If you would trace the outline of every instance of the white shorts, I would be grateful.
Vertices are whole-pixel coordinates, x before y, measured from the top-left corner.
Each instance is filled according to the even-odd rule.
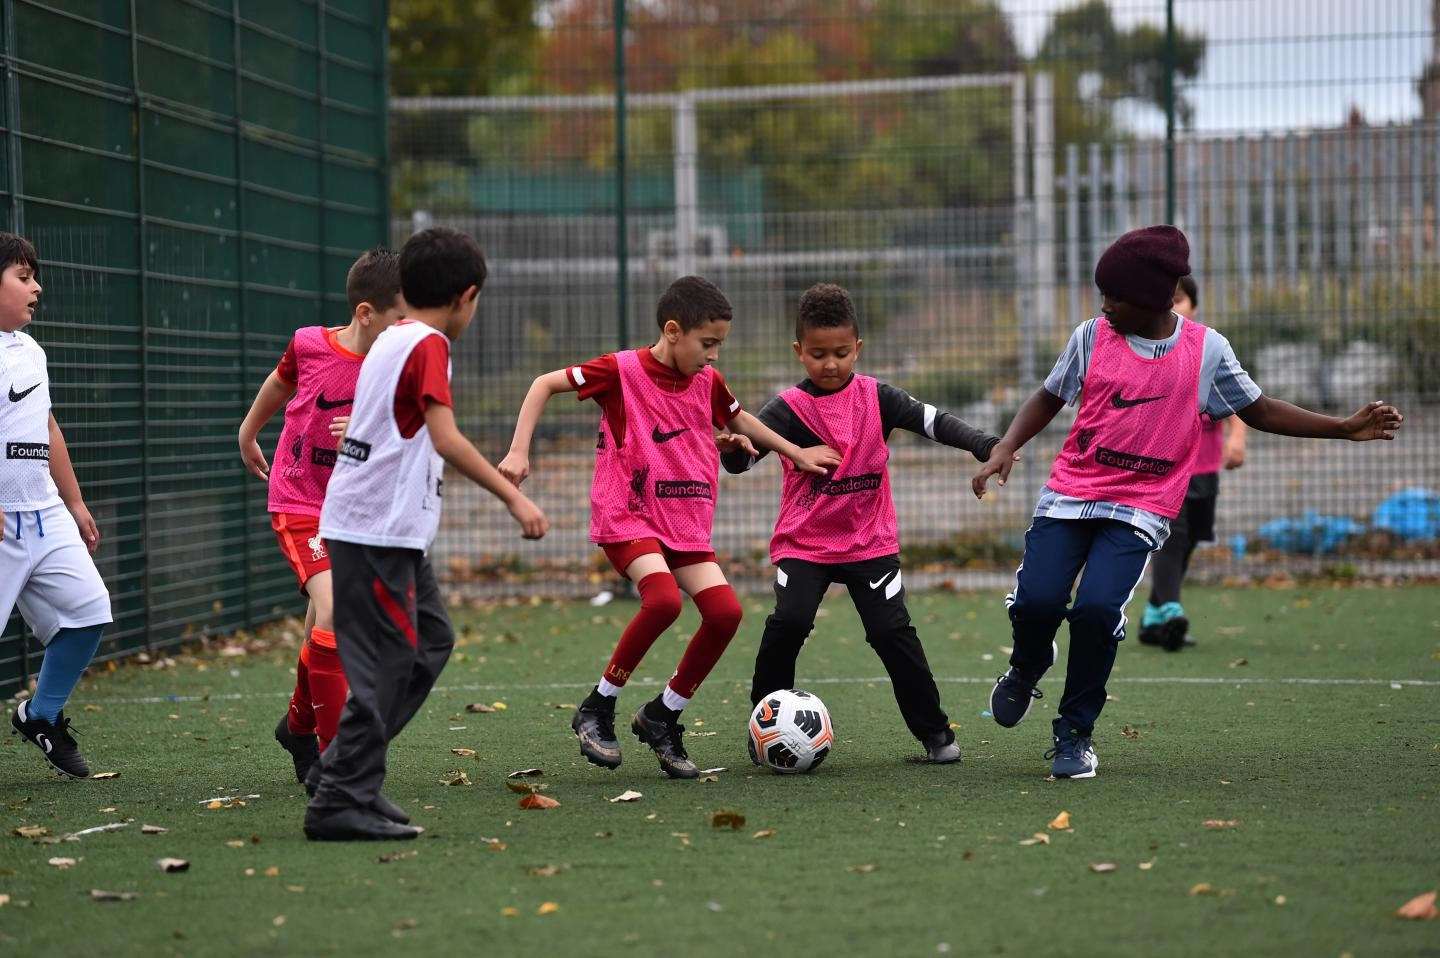
[[[18,602],[20,613],[42,644],[48,644],[60,629],[108,624],[113,621],[108,591],[82,539],[73,517],[62,503],[41,510],[3,513],[3,535],[0,544],[0,624]]]

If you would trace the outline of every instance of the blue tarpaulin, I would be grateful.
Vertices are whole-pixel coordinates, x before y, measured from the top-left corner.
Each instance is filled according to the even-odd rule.
[[[1377,507],[1372,518],[1373,528],[1389,531],[1403,540],[1433,540],[1440,536],[1440,493],[1424,488],[1415,487],[1402,490],[1390,496]]]
[[[1363,531],[1363,527],[1348,517],[1324,516],[1312,510],[1297,519],[1285,518],[1272,520],[1264,524],[1254,534],[1267,541],[1272,548],[1285,551],[1318,555],[1333,552],[1351,536]]]

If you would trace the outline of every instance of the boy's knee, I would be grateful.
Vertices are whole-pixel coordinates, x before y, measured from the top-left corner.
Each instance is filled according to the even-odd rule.
[[[1078,603],[1072,609],[1069,615],[1070,626],[1073,634],[1098,637],[1107,636],[1118,639],[1117,633],[1121,616],[1119,610],[1101,604],[1089,603]]]
[[[664,617],[667,626],[679,618],[683,607],[681,594],[674,576],[666,572],[657,572],[643,578],[637,585],[640,596],[642,609],[654,617]]]
[[[713,587],[699,594],[696,599],[703,621],[715,628],[732,634],[737,631],[743,618],[743,609],[733,589],[729,585]]]

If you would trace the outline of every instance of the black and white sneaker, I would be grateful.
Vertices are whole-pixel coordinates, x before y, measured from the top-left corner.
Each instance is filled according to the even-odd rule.
[[[21,701],[12,715],[11,724],[14,731],[40,749],[53,769],[71,778],[88,778],[90,770],[73,737],[71,723],[61,710],[54,723],[38,717],[31,718],[28,713],[29,701]]]
[[[1007,728],[1015,727],[1027,716],[1035,700],[1042,698],[1044,694],[1036,687],[1043,674],[1026,672],[1012,666],[1002,675],[998,677],[990,695],[989,710],[996,723]],[[1058,660],[1058,645],[1052,641],[1052,667]]]
[[[923,741],[927,752],[922,762],[930,764],[948,764],[961,762],[962,753],[952,729],[948,728],[943,731],[926,737]]]

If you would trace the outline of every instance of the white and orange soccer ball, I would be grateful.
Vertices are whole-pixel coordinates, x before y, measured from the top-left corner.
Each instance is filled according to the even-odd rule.
[[[812,693],[792,689],[775,691],[766,696],[754,707],[749,722],[749,752],[753,763],[780,773],[803,773],[812,771],[820,765],[830,753],[834,738],[830,716],[824,703]]]

